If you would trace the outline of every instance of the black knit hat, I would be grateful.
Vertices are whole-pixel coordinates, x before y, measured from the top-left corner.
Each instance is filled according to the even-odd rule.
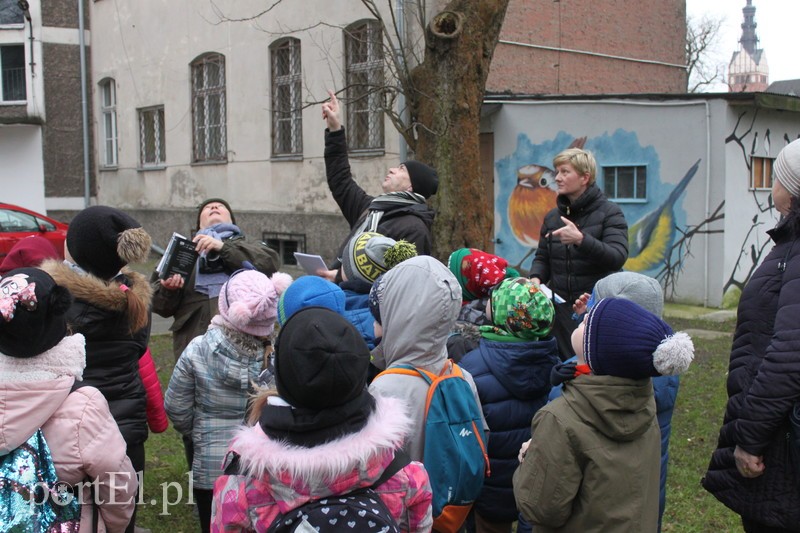
[[[67,289],[56,284],[50,275],[38,268],[21,268],[12,270],[0,277],[0,352],[11,357],[26,358],[37,356],[58,344],[67,334],[66,314],[72,302],[72,296]]]
[[[275,373],[277,390],[281,398],[294,407],[318,410],[340,406],[355,399],[366,391],[367,375],[370,358],[370,351],[359,332],[343,317],[330,309],[318,307],[308,307],[296,312],[282,327],[275,346]]]
[[[132,262],[141,262],[147,259],[151,244],[151,238],[138,221],[122,211],[108,206],[92,206],[80,211],[69,224],[66,240],[68,252],[76,264],[88,272],[105,280],[113,278],[122,267]]]
[[[198,206],[197,213],[196,229],[200,229],[200,218],[203,208],[207,205],[211,203],[220,203],[224,205],[230,213],[231,219],[231,224],[236,224],[235,215],[231,208],[229,203],[225,200],[220,198],[210,198],[205,200]]]
[[[418,161],[409,160],[403,163],[409,174],[413,192],[421,195],[427,199],[437,193],[439,180],[436,170],[429,166]]]

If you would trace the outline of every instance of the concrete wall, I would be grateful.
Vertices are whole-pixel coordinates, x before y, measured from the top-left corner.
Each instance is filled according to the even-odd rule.
[[[7,125],[0,128],[0,184],[2,184],[3,192],[1,201],[18,205],[43,213],[46,209],[44,198],[44,191],[45,187],[42,160],[42,126],[30,125]]]
[[[774,158],[787,143],[800,137],[800,120],[796,114],[761,109],[757,111],[747,108],[729,107],[724,114],[724,129],[722,138],[726,139],[724,153],[727,171],[726,176],[725,211],[736,216],[725,217],[725,242],[723,290],[736,291],[749,277],[753,270],[772,248],[772,242],[766,232],[774,227],[780,216],[771,203],[770,190],[754,190],[749,188],[751,156]]]
[[[26,101],[24,105],[0,106],[0,124],[34,124],[35,134],[25,134],[14,142],[0,141],[0,150],[15,159],[25,158],[25,161],[15,161],[4,171],[11,175],[11,169],[24,168],[24,173],[30,182],[23,205],[35,205],[39,211],[81,207],[84,187],[83,144],[82,132],[78,20],[77,4],[70,0],[55,0],[47,2],[44,10],[41,1],[31,0],[30,9],[32,30],[27,22],[17,27],[0,29],[0,44],[15,43],[24,45],[26,66]],[[22,190],[18,181],[0,181],[6,190]],[[12,128],[4,131],[0,136],[17,131]],[[91,43],[88,30],[85,34],[86,44]],[[17,144],[24,140],[30,144],[21,147]],[[31,30],[34,39],[32,49],[30,41]],[[89,2],[84,0],[84,6],[88,7]]]

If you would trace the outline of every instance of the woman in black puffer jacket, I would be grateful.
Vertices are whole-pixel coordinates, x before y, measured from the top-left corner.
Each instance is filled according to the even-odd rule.
[[[570,148],[558,154],[553,161],[553,166],[557,170],[556,183],[558,187],[557,207],[548,212],[542,225],[538,247],[530,272],[530,277],[545,284],[566,301],[555,306],[556,314],[552,333],[557,339],[561,359],[565,360],[575,355],[571,343],[571,334],[578,324],[572,317],[574,302],[585,293],[591,293],[596,282],[608,275],[621,270],[628,256],[628,227],[622,211],[615,203],[609,201],[595,183],[596,175],[596,163],[592,153],[576,148]]]
[[[136,472],[143,472],[145,464],[144,444],[148,436],[146,413],[146,394],[139,372],[139,358],[144,354],[149,340],[151,295],[150,284],[144,276],[126,268],[127,263],[144,261],[149,253],[151,238],[138,222],[123,212],[107,206],[92,206],[78,213],[70,223],[66,240],[66,261],[47,261],[40,266],[53,277],[56,283],[69,289],[75,298],[67,314],[67,322],[73,333],[82,333],[86,340],[86,365],[82,384],[98,388],[105,398],[127,446],[127,454]],[[135,512],[126,532],[132,533],[135,522]]]
[[[704,487],[725,505],[740,515],[746,532],[800,532],[800,465],[793,464],[789,456],[788,423],[790,411],[800,399],[800,254],[800,141],[796,140],[782,150],[775,162],[772,194],[776,208],[784,217],[769,234],[776,244],[743,290],[738,309],[738,318],[730,358],[727,386],[729,397],[717,447],[712,456],[708,470],[702,482]]]

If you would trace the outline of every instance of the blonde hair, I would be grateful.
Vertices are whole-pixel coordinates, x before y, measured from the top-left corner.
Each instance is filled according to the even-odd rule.
[[[569,148],[559,153],[553,160],[553,168],[557,170],[560,165],[569,164],[581,175],[589,174],[589,181],[588,185],[593,185],[596,180],[596,160],[591,152],[577,148]]]

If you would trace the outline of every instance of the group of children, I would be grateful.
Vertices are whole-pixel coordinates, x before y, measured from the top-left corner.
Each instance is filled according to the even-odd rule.
[[[431,256],[416,256],[412,245],[369,233],[356,235],[345,248],[340,285],[315,276],[268,275],[246,269],[232,273],[220,290],[219,309],[205,334],[191,341],[177,362],[165,396],[165,408],[175,428],[193,442],[191,470],[202,531],[265,531],[271,527],[314,527],[319,517],[352,531],[509,531],[519,518],[518,532],[529,522],[539,531],[656,531],[658,527],[661,440],[651,377],[678,375],[687,368],[694,354],[690,338],[673,332],[640,295],[663,302],[659,285],[639,274],[623,273],[625,284],[617,293],[592,295],[576,303],[584,314],[572,340],[578,361],[562,363],[551,332],[554,305],[537,283],[518,275],[502,258],[474,249],[456,250],[446,266]],[[4,313],[0,322],[0,399],[23,414],[31,409],[32,371],[53,382],[44,386],[58,398],[19,428],[18,437],[1,443],[0,453],[7,454],[40,428],[51,443],[54,423],[70,419],[56,412],[94,401],[75,424],[84,432],[113,417],[122,432],[106,431],[79,441],[105,450],[74,473],[64,465],[61,437],[51,447],[57,473],[70,483],[84,476],[103,481],[108,473],[140,470],[135,450],[142,406],[109,388],[114,371],[129,377],[145,348],[149,322],[136,322],[143,299],[130,302],[140,280],[122,267],[133,258],[124,247],[102,270],[76,259],[68,236],[69,263],[47,266],[53,277],[38,269],[7,272],[0,280]],[[431,462],[429,382],[423,376],[461,379],[478,417],[460,436],[478,440],[488,461],[483,487],[454,520],[443,521]],[[120,361],[97,381],[70,394],[74,382],[92,374],[82,368],[100,364],[85,357],[81,334],[66,335],[66,322],[86,330],[85,353],[107,354],[112,347]],[[119,496],[116,505],[99,505],[107,532],[132,528],[133,499]],[[85,306],[87,274],[104,280],[109,302]],[[62,284],[75,294],[75,304],[47,305]],[[72,347],[74,364],[55,363],[53,351]],[[547,405],[552,383],[558,383],[563,394]],[[113,345],[87,323],[114,333]],[[21,340],[31,336],[49,340],[31,347]],[[121,491],[134,495],[137,489],[135,476]],[[117,220],[123,212],[88,213]],[[122,218],[125,229],[137,229],[135,221]],[[105,321],[96,318],[97,309],[107,309]],[[34,286],[23,295],[23,279]]]

